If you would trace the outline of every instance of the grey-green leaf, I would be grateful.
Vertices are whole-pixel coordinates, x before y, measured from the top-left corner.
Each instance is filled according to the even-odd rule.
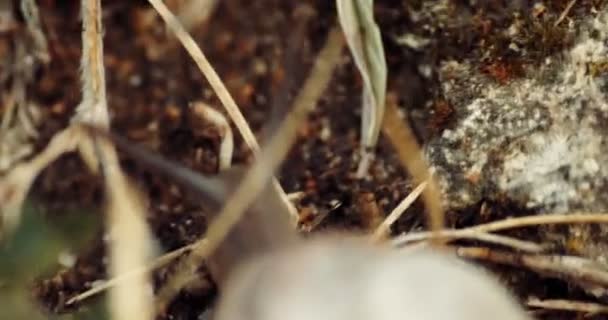
[[[373,0],[336,0],[340,24],[345,34],[348,45],[356,65],[360,72],[364,83],[362,102],[361,144],[365,151],[375,148],[381,127],[384,109],[386,90],[387,70],[383,45],[379,28],[374,20],[373,11]]]

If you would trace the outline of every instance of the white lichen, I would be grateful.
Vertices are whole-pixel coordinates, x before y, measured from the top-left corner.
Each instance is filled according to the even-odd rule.
[[[444,63],[441,70],[443,91],[456,110],[458,119],[456,125],[428,144],[427,155],[437,171],[446,195],[446,202],[451,208],[465,207],[486,198],[506,196],[515,201],[542,211],[599,210],[608,209],[608,198],[602,195],[602,188],[608,180],[608,169],[602,165],[608,162],[608,144],[607,137],[608,105],[606,101],[607,75],[601,72],[591,72],[591,66],[607,63],[608,13],[602,12],[590,21],[576,23],[578,39],[571,49],[546,59],[544,64],[529,70],[526,77],[514,80],[506,85],[492,82],[468,61]]]

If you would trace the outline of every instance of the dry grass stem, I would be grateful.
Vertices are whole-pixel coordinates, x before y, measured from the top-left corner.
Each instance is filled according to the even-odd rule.
[[[129,280],[135,277],[141,276],[154,271],[166,265],[190,251],[193,245],[191,244],[172,251],[154,259],[146,265],[133,269],[127,273],[121,274],[112,278],[102,282],[92,288],[77,295],[69,299],[66,303],[66,305],[70,305],[81,302],[89,298],[105,291]]]
[[[473,240],[479,241],[487,243],[496,244],[503,246],[508,247],[524,252],[536,253],[544,251],[545,247],[540,244],[535,243],[530,241],[522,240],[506,236],[499,235],[488,233],[477,233],[473,234],[467,235],[461,237],[460,239],[464,239]]]
[[[110,257],[109,272],[112,277],[126,273],[146,264],[151,254],[152,239],[145,221],[143,197],[128,181],[121,169],[115,149],[109,142],[100,140],[90,135],[81,135],[79,150],[83,159],[95,173],[100,163],[105,179],[105,191],[107,195],[106,212],[107,226],[110,237],[109,253]],[[83,98],[72,120],[72,126],[82,123],[105,129],[109,129],[109,117],[107,105],[103,59],[102,22],[101,0],[82,0],[81,6],[83,21],[82,39],[83,43],[83,52],[81,61]],[[128,283],[121,283],[110,291],[109,308],[112,319],[118,320],[137,319],[152,319],[154,315],[152,290],[149,286],[148,274],[144,273],[133,277]]]
[[[81,122],[98,126],[105,129],[109,129],[109,117],[107,105],[105,77],[105,69],[103,63],[103,45],[102,36],[103,34],[99,0],[82,0],[82,7],[83,24],[82,41],[81,75],[82,87],[82,100],[77,109],[72,121],[75,122]]]
[[[378,241],[386,237],[390,230],[390,228],[401,216],[414,202],[420,195],[427,186],[427,182],[422,182],[424,183],[419,184],[415,189],[411,191],[409,195],[404,198],[393,210],[385,219],[376,229],[372,236],[372,241]]]
[[[258,153],[259,147],[256,138],[236,103],[218,75],[200,48],[175,16],[166,6],[161,0],[148,0],[149,2],[159,14],[187,51],[197,65],[200,70],[207,79],[241,134],[245,142],[250,149]]]
[[[573,256],[549,255],[518,253],[504,251],[480,247],[459,247],[455,249],[458,256],[464,258],[487,261],[494,263],[519,267],[523,267],[545,276],[550,276],[574,282],[582,288],[586,289],[592,286],[608,287],[608,269],[603,265],[591,260],[585,258]]]
[[[248,124],[234,100],[218,75],[215,71],[200,48],[191,36],[161,0],[148,0],[149,2],[159,14],[181,43],[195,62],[200,70],[206,78],[214,91],[222,103],[247,145],[255,154],[259,153],[259,146],[255,137]],[[276,179],[273,179],[273,186],[279,194],[289,209],[294,225],[297,223],[298,217],[297,211],[291,202],[288,200],[284,191]]]
[[[508,247],[525,252],[530,252],[532,253],[544,251],[545,247],[539,244],[530,241],[522,240],[506,236],[498,235],[490,233],[466,232],[459,232],[462,230],[442,230],[439,236],[447,242],[458,240],[474,240]],[[392,240],[392,245],[399,247],[409,247],[413,245],[422,243],[432,237],[422,239],[417,237],[415,240],[402,242],[401,239],[397,238]],[[437,236],[436,234],[429,232],[422,232],[414,234],[421,234]]]
[[[439,235],[439,231],[443,229],[444,223],[444,215],[440,190],[427,165],[422,152],[411,129],[400,115],[397,105],[397,97],[392,93],[387,95],[385,112],[383,124],[383,131],[397,152],[400,162],[409,172],[412,176],[415,183],[420,184],[427,180],[427,185],[422,195],[428,216],[428,220],[431,231]],[[433,238],[437,243],[441,243],[439,236]]]
[[[35,54],[38,59],[45,64],[50,62],[50,58],[47,41],[40,22],[39,13],[38,7],[35,0],[21,0],[21,10],[23,14],[29,32],[33,40],[34,45],[36,50]]]
[[[427,240],[437,237],[445,238],[447,240],[453,240],[461,238],[469,238],[474,235],[487,233],[516,228],[552,224],[577,224],[600,223],[608,223],[608,214],[602,213],[573,213],[569,214],[553,214],[539,215],[511,218],[506,219],[461,229],[446,230],[442,230],[436,233],[428,232],[421,232],[405,234],[397,237],[392,240],[393,245],[400,246],[409,243],[418,241]]]
[[[105,69],[103,63],[103,28],[101,18],[101,9],[99,1],[89,0],[82,0],[82,8],[81,6],[83,20],[82,43],[81,73],[82,89],[82,98],[81,102],[76,109],[76,112],[72,119],[73,124],[84,123],[94,125],[105,129],[109,129],[109,117],[106,94],[105,73]],[[97,173],[99,165],[94,149],[94,142],[89,139],[81,139],[78,150],[83,160],[91,171]]]
[[[571,0],[563,11],[555,22],[553,27],[557,27],[567,16],[576,2],[578,0]]]
[[[146,264],[152,252],[152,239],[145,221],[145,206],[143,196],[131,185],[118,166],[118,160],[113,148],[108,145],[103,155],[102,166],[106,178],[105,189],[108,200],[106,213],[108,220],[107,226],[110,231],[110,260],[109,273],[114,276],[125,274]],[[148,273],[144,271],[133,274],[127,281],[117,283],[115,288],[111,291],[110,300],[111,311],[114,319],[153,319],[153,301],[152,290],[148,282]],[[107,141],[99,141],[100,144],[107,144]]]
[[[584,313],[591,314],[595,314],[608,313],[608,306],[596,303],[582,301],[564,300],[541,300],[537,298],[531,298],[526,301],[526,305],[529,307],[536,308],[551,310],[558,310],[579,312]]]
[[[306,120],[308,113],[314,106],[329,83],[334,69],[339,62],[343,45],[343,39],[341,33],[336,29],[332,29],[329,34],[325,45],[321,50],[303,87],[295,99],[292,109],[276,131],[266,147],[245,175],[242,181],[233,194],[226,202],[216,219],[209,225],[204,242],[198,242],[193,248],[191,255],[186,258],[182,267],[178,269],[174,277],[167,285],[166,290],[161,290],[159,297],[161,308],[182,288],[192,279],[197,266],[217,248],[253,201],[269,182],[276,169],[280,166],[290,149],[297,136],[297,131],[301,123]]]
[[[3,137],[3,143],[8,144],[6,135],[11,131],[21,131],[26,138],[38,138],[38,133],[36,126],[38,120],[33,113],[35,112],[28,103],[27,94],[27,83],[32,80],[33,72],[33,68],[31,64],[27,62],[28,53],[26,49],[26,45],[24,41],[16,38],[14,46],[14,58],[12,68],[9,68],[13,78],[11,92],[5,100],[6,104],[2,117],[2,123],[0,129],[0,133]]]
[[[198,116],[201,120],[210,122],[219,128],[221,136],[220,148],[218,157],[219,165],[219,170],[222,171],[229,169],[231,167],[234,148],[234,142],[233,133],[229,123],[222,113],[221,113],[202,102],[198,102],[193,104],[192,108],[194,115]]]
[[[1,233],[3,238],[12,233],[18,225],[20,221],[21,212],[23,203],[35,178],[39,175],[41,171],[63,154],[75,150],[77,146],[81,132],[72,128],[68,128],[55,135],[46,148],[30,161],[22,163],[13,168],[0,182],[0,200],[2,212],[2,224]]]

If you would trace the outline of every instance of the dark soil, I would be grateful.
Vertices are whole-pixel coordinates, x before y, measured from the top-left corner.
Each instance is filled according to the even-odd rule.
[[[450,108],[439,93],[435,68],[444,59],[473,59],[497,82],[521,76],[522,64],[534,65],[546,56],[567,47],[570,41],[541,16],[534,18],[531,14],[533,1],[448,1],[450,7],[441,14],[432,14],[428,8],[437,1],[377,0],[375,14],[383,33],[389,69],[388,90],[397,94],[421,143],[450,125]],[[109,103],[114,131],[202,173],[213,174],[217,169],[218,132],[212,127],[196,124],[187,107],[194,101],[204,101],[222,111],[221,105],[206,81],[188,55],[166,29],[162,21],[145,1],[104,0],[105,58]],[[413,188],[388,142],[382,137],[369,179],[357,180],[354,175],[358,162],[361,81],[350,57],[345,50],[344,61],[308,122],[299,132],[299,140],[277,176],[286,192],[304,192],[299,207],[304,223],[322,221],[314,230],[366,230],[365,200],[375,202],[383,214],[388,213]],[[223,0],[207,23],[191,31],[225,83],[253,128],[260,133],[273,113],[274,100],[287,93],[288,101],[299,87],[336,16],[333,1]],[[36,80],[28,86],[28,98],[39,103],[45,115],[37,148],[42,149],[52,136],[66,125],[80,100],[79,66],[81,42],[78,1],[40,0],[42,24],[49,41],[51,62],[37,71]],[[188,200],[180,189],[165,178],[141,168],[131,160],[124,158],[124,168],[147,192],[150,200],[148,220],[163,249],[169,251],[190,243],[205,233],[205,205]],[[77,208],[93,208],[97,215],[103,199],[102,180],[89,173],[76,155],[63,156],[36,180],[31,196],[43,205],[49,217]],[[67,299],[91,286],[91,282],[105,277],[104,245],[101,237],[81,254],[75,266],[62,271],[52,278],[39,280],[32,289],[45,309],[55,313],[73,311],[64,305]],[[521,297],[579,298],[584,295],[558,280],[545,279],[521,270],[498,268],[499,272]],[[196,319],[212,302],[215,294],[211,284],[181,292],[161,319]],[[524,212],[506,203],[488,202],[485,216],[479,214],[481,204],[460,212],[448,212],[450,226],[465,226],[503,218],[505,213]],[[302,50],[295,57],[286,57],[293,35],[296,7],[311,4],[316,12],[307,29]],[[510,40],[502,35],[516,17],[519,11],[530,36],[521,43],[528,51],[527,56],[518,56],[505,49]],[[424,226],[423,205],[417,202],[392,228],[395,234]],[[419,51],[400,44],[395,39],[406,31],[430,39],[430,44]],[[251,156],[238,136],[234,163],[246,163]],[[558,16],[569,1],[550,1],[543,16]],[[601,1],[580,1],[571,14],[583,16]],[[170,273],[170,268],[156,273],[157,284],[162,283]],[[412,18],[411,9],[426,12],[417,20]],[[573,318],[573,314],[548,313],[552,317]],[[430,66],[431,73],[423,76],[420,66]],[[534,239],[535,230],[527,230],[525,236]],[[10,42],[9,35],[0,40]]]

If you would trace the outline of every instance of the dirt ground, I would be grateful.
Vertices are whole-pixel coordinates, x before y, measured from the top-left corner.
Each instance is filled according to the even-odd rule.
[[[550,54],[566,48],[570,43],[562,27],[551,27],[543,16],[557,17],[570,1],[546,1],[543,12],[533,15],[535,1],[514,1],[419,1],[377,0],[375,10],[376,18],[383,33],[389,73],[388,89],[397,95],[421,144],[451,125],[452,111],[438,89],[437,66],[445,59],[473,59],[487,72],[489,81],[505,82],[522,75],[525,66],[533,66]],[[113,131],[202,173],[211,174],[217,172],[219,135],[213,127],[196,122],[187,107],[193,102],[204,101],[222,111],[221,105],[201,73],[146,1],[104,0],[105,57],[108,97]],[[307,123],[299,132],[299,139],[277,177],[287,193],[304,192],[297,206],[307,225],[316,232],[329,229],[365,230],[365,203],[372,198],[385,215],[414,188],[387,140],[381,138],[369,179],[358,180],[354,176],[358,162],[361,81],[350,57],[345,50],[342,65]],[[271,116],[273,101],[286,93],[289,99],[297,91],[329,29],[336,22],[334,1],[223,0],[206,23],[195,27],[191,32],[225,83],[252,127],[259,133]],[[81,41],[78,1],[39,0],[42,25],[48,39],[50,62],[39,67],[27,89],[27,98],[40,106],[43,120],[39,126],[40,138],[35,141],[36,150],[41,150],[55,133],[66,126],[81,98],[79,72]],[[125,170],[138,181],[150,198],[148,220],[163,250],[169,251],[190,243],[205,233],[205,205],[187,200],[179,188],[153,172],[146,171],[129,159],[123,159]],[[101,214],[99,207],[103,200],[102,181],[88,172],[77,155],[68,155],[56,162],[37,179],[31,195],[50,218],[68,210],[82,210],[84,214]],[[51,313],[71,312],[83,306],[65,307],[65,301],[105,276],[104,244],[101,235],[78,258],[74,266],[37,281],[32,288],[35,298]],[[522,298],[534,295],[543,298],[586,298],[584,293],[560,280],[546,279],[520,269],[490,266]],[[197,319],[213,302],[215,288],[204,285],[184,290],[159,319]],[[463,227],[503,218],[505,214],[531,213],[511,203],[491,201],[484,204],[489,215],[479,215],[481,204],[456,212],[448,212],[449,227]],[[311,4],[316,12],[307,30],[303,48],[291,64],[285,63],[287,49],[292,41],[294,12],[303,3]],[[518,11],[529,34],[525,58],[507,50],[510,40],[504,35]],[[424,227],[423,205],[418,202],[393,227],[394,234]],[[602,1],[581,0],[570,15],[581,17],[603,5]],[[399,40],[405,32],[429,39],[423,50],[416,50]],[[251,156],[238,135],[234,163],[246,163]],[[0,41],[5,48],[10,48],[19,31],[0,36]],[[574,313],[550,312],[546,316],[552,319],[573,319]],[[156,286],[162,283],[170,272],[170,268],[155,273]],[[518,232],[534,239],[534,228]],[[414,18],[412,10],[425,13]]]

